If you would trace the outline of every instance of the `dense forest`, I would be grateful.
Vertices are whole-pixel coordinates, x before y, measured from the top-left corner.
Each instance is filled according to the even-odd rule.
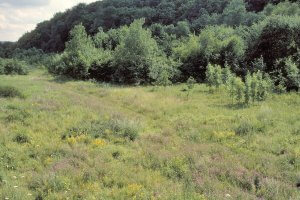
[[[264,76],[268,76],[276,87],[276,91],[299,90],[300,30],[300,7],[299,2],[270,0],[259,1],[255,0],[184,0],[171,1],[167,0],[105,0],[89,4],[80,4],[62,13],[58,13],[50,20],[38,24],[35,30],[25,34],[15,43],[4,42],[0,44],[0,56],[7,59],[1,59],[2,67],[9,59],[22,60],[31,65],[36,63],[45,65],[52,74],[65,75],[78,79],[94,79],[98,81],[110,82],[122,84],[165,84],[184,82],[191,78],[199,82],[205,81],[208,64],[218,65],[224,68],[228,67],[231,72],[245,80],[246,75],[258,72],[263,72]]]

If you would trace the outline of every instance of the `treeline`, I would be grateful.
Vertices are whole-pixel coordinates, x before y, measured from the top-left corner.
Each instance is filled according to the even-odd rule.
[[[58,13],[50,20],[38,24],[35,30],[24,35],[17,43],[17,47],[26,49],[34,47],[42,50],[46,52],[59,52],[63,51],[65,47],[65,43],[69,38],[69,32],[77,24],[82,23],[85,27],[88,34],[93,35],[97,33],[99,27],[102,27],[104,31],[121,27],[121,26],[130,24],[136,19],[145,18],[145,26],[149,26],[156,23],[164,25],[175,25],[181,21],[187,21],[192,31],[198,33],[207,25],[225,24],[232,25],[249,25],[262,19],[263,17],[261,12],[268,3],[276,4],[284,0],[247,0],[245,4],[241,1],[223,0],[104,0],[89,4],[80,4],[69,10],[63,13]]]
[[[140,0],[132,1],[104,1],[86,5],[81,4],[65,13],[58,14],[51,20],[44,23],[44,28],[51,24],[51,30],[43,29],[38,25],[37,29],[21,38],[16,44],[10,45],[10,50],[5,56],[20,60],[24,60],[31,64],[45,65],[51,73],[68,76],[78,79],[94,79],[98,81],[110,82],[122,84],[149,84],[166,85],[178,82],[185,82],[191,78],[199,82],[204,82],[207,78],[207,67],[211,64],[227,68],[235,75],[242,78],[244,83],[248,74],[254,74],[260,72],[267,75],[275,86],[277,91],[292,90],[298,90],[300,83],[299,63],[300,59],[300,4],[287,1],[276,4],[267,4],[269,1],[248,1],[248,4],[242,0],[174,1],[144,1]],[[60,27],[73,27],[69,33],[66,29],[64,40],[49,40],[46,44],[43,38],[47,32],[48,39],[61,37],[60,33],[54,31],[55,19],[73,16],[77,17],[67,19],[64,23],[71,23]],[[113,18],[110,11],[106,16],[95,17],[92,11],[84,14],[79,10],[86,11],[98,8],[97,5],[101,5],[101,9],[94,12],[100,14],[106,8],[119,8],[117,13]],[[140,9],[142,10],[152,6],[157,16],[153,19],[143,15],[139,16],[134,14]],[[126,7],[132,9],[130,20],[126,21],[126,17],[122,17],[121,12]],[[168,22],[166,15],[171,13],[173,6],[169,5],[174,4],[175,15]],[[168,4],[165,8],[170,10],[159,10],[162,4]],[[259,8],[261,2],[266,2],[263,6]],[[91,23],[92,19],[94,28],[90,29]],[[115,19],[119,23],[112,25]],[[140,17],[146,17],[141,19],[133,20]],[[67,43],[62,42],[68,38]],[[84,20],[84,16],[90,16]],[[38,34],[34,38],[32,34]],[[107,19],[110,15],[111,21]]]

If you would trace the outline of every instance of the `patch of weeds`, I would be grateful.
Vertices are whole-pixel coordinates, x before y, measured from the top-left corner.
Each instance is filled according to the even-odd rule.
[[[55,176],[46,180],[46,182],[44,179],[44,187],[45,191],[50,191],[57,192],[66,191],[70,188],[72,184],[70,180],[66,177],[59,176]]]
[[[13,98],[15,97],[24,98],[24,95],[16,88],[12,86],[0,86],[0,99],[1,97],[4,98]]]
[[[116,151],[112,153],[112,157],[115,159],[118,159],[121,155],[122,154],[118,151]]]
[[[170,178],[181,179],[187,177],[188,174],[190,169],[188,162],[186,159],[178,157],[175,157],[175,158],[168,160],[165,162],[165,166],[163,168],[163,172],[166,176]]]
[[[5,118],[5,121],[9,123],[10,123],[14,122],[19,121],[24,123],[25,121],[25,119],[29,118],[31,116],[30,113],[25,110],[21,109],[17,109],[14,111]]]
[[[256,131],[262,132],[264,131],[263,127],[257,127],[254,123],[254,122],[249,119],[242,119],[239,123],[235,129],[235,133],[238,135],[243,136],[250,134]]]
[[[30,140],[28,136],[24,134],[18,134],[14,137],[13,141],[20,144],[30,143]]]
[[[109,134],[110,130],[112,134],[118,137],[120,137],[128,139],[131,141],[135,141],[138,136],[138,128],[136,123],[132,121],[126,120],[128,119],[123,119],[119,117],[115,117],[107,121],[104,125],[106,134]]]
[[[83,135],[94,139],[101,138],[118,142],[123,142],[117,138],[132,141],[136,140],[139,134],[138,133],[139,127],[137,123],[117,116],[107,119],[100,120],[88,122],[82,122],[79,126],[71,128],[62,137],[63,140],[67,140],[76,144],[75,140],[79,138],[83,138]]]

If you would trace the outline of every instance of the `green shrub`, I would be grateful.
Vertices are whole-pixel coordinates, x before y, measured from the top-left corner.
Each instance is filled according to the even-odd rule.
[[[213,65],[209,64],[207,67],[206,76],[206,80],[208,84],[210,87],[214,87],[219,88],[223,83],[223,71],[221,67],[222,66],[217,65]]]
[[[168,177],[170,178],[177,179],[187,178],[188,174],[190,169],[188,160],[184,158],[179,157],[175,157],[175,158],[165,161],[163,169],[163,173]]]
[[[236,99],[238,102],[242,102],[243,98],[244,100],[245,92],[244,94],[245,89],[245,85],[241,78],[237,77],[233,77],[229,80],[231,81],[228,81],[227,86],[228,89],[231,97],[233,98],[231,99]]]
[[[0,86],[0,97],[7,98],[12,98],[17,97],[24,98],[23,94],[16,88],[12,86]]]
[[[273,87],[273,83],[269,76],[266,73],[265,76],[262,72],[258,71],[257,73],[253,73],[251,76],[250,73],[247,74],[245,82],[245,103],[248,104],[252,101],[253,102],[257,101],[261,101],[266,100],[266,99],[270,93]]]
[[[24,75],[28,74],[28,68],[25,62],[16,60],[17,59],[1,59],[0,57],[0,76],[1,74],[8,75]]]
[[[138,128],[136,124],[132,121],[131,121],[117,117],[115,117],[111,119],[104,124],[105,130],[111,130],[113,135],[129,139],[129,140],[134,141],[138,136]]]
[[[196,83],[196,80],[192,77],[191,77],[187,80],[187,84],[186,82],[187,86],[187,88],[190,90],[192,90],[194,87]]]
[[[27,135],[23,134],[18,134],[14,137],[13,141],[17,143],[22,144],[29,143],[30,141],[29,137]]]
[[[168,60],[162,51],[158,47],[157,43],[152,37],[150,30],[143,28],[144,20],[141,20],[135,20],[129,27],[127,32],[121,42],[117,47],[114,54],[113,65],[116,69],[114,76],[115,81],[120,83],[133,84],[149,83],[152,79],[156,80],[162,77],[158,77],[159,72],[163,72],[164,77],[166,83],[166,78],[171,75],[167,73],[169,71],[168,68],[172,67],[172,63],[167,61]]]
[[[287,88],[299,90],[300,86],[300,70],[298,65],[297,65],[290,57],[285,60],[285,69],[287,74],[287,78],[286,83]]]
[[[75,138],[84,135],[90,136],[94,138],[102,138],[110,140],[114,140],[116,138],[121,138],[132,141],[136,140],[139,134],[139,125],[135,122],[118,116],[114,116],[108,119],[104,119],[95,121],[87,122],[83,122],[79,125],[75,127],[69,129],[66,134],[63,134],[62,138],[63,140],[69,138],[73,137]]]
[[[227,66],[223,69],[222,74],[222,80],[224,84],[226,84],[231,80],[232,76],[233,76],[229,66],[225,65]]]
[[[241,136],[246,135],[253,132],[254,131],[254,127],[250,120],[246,119],[247,120],[242,120],[239,124],[235,129],[235,132],[236,134]]]

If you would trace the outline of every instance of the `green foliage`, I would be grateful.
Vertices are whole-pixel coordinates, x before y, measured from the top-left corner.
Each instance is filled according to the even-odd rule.
[[[70,128],[67,132],[67,133],[62,136],[62,139],[71,141],[82,136],[84,136],[88,135],[95,139],[100,138],[101,138],[113,141],[121,141],[117,138],[122,138],[127,140],[132,141],[136,140],[139,135],[139,126],[136,122],[129,120],[126,119],[119,116],[113,116],[106,119],[105,119],[94,121],[84,121],[77,126],[75,127]]]
[[[47,56],[42,50],[34,48],[28,49],[22,49],[16,48],[12,53],[11,57],[15,59],[24,61],[28,64],[32,66],[33,65],[39,67],[44,64],[44,60],[45,60]]]
[[[249,104],[251,100],[253,102],[257,101],[261,101],[266,100],[272,90],[273,86],[273,82],[272,81],[269,77],[268,75],[263,75],[263,73],[259,71],[256,73],[254,73],[251,75],[248,73],[246,77],[245,84],[246,88],[245,89],[245,103],[248,104]]]
[[[186,83],[189,90],[192,90],[194,87],[196,83],[196,80],[192,77],[190,77],[187,81],[187,83]]]
[[[283,1],[285,2],[280,2],[280,3],[276,5],[270,4],[267,5],[264,10],[264,14],[268,16],[275,15],[280,15],[291,16],[300,15],[300,7],[299,3],[293,2],[295,3],[288,1]]]
[[[30,141],[29,137],[27,135],[23,134],[18,134],[14,137],[13,141],[17,143],[22,144],[29,143]]]
[[[116,49],[114,55],[113,64],[116,69],[116,73],[114,75],[116,81],[120,83],[138,84],[143,83],[147,83],[151,82],[150,77],[151,71],[155,71],[160,70],[157,68],[163,68],[166,64],[166,59],[163,54],[163,53],[159,51],[156,41],[152,38],[151,33],[148,29],[143,29],[144,20],[137,20],[129,26],[128,31],[124,38]]]
[[[11,98],[18,97],[22,98],[24,97],[22,93],[16,88],[12,86],[1,86],[0,84],[0,97],[7,98]]]
[[[264,72],[271,73],[269,74],[276,73],[283,70],[284,66],[283,64],[279,65],[277,63],[278,60],[287,58],[291,56],[293,57],[297,57],[297,53],[300,46],[300,41],[298,36],[300,32],[300,17],[296,16],[290,17],[291,16],[272,15],[257,25],[253,26],[253,30],[250,31],[250,35],[247,40],[248,40],[249,46],[247,50],[247,59],[249,63],[255,60],[255,59],[262,58],[265,64]]]
[[[206,66],[210,63],[222,65],[226,63],[232,66],[237,65],[244,59],[245,45],[244,41],[241,37],[236,34],[234,29],[229,27],[221,26],[213,26],[206,28],[201,32],[199,36],[191,35],[187,41],[183,41],[179,46],[174,49],[174,53],[175,57],[181,60],[183,64],[179,68],[181,71],[184,78],[191,76],[198,80],[205,80],[205,74]]]
[[[75,26],[70,33],[70,41],[66,43],[66,48],[63,57],[62,56],[63,61],[66,65],[65,69],[64,70],[64,74],[68,75],[74,78],[84,79],[88,77],[89,73],[89,70],[94,60],[97,55],[97,51],[92,40],[90,36],[88,36],[83,25],[81,24]]]
[[[228,82],[227,83],[227,88],[231,97],[236,100],[240,103],[243,101],[245,94],[245,85],[241,78],[233,76],[232,76]]]
[[[231,71],[229,66],[227,64],[226,66],[222,71],[222,82],[225,84],[227,84],[231,79],[233,75]]]
[[[259,19],[258,18],[257,14],[251,12],[247,12],[246,8],[246,4],[244,0],[232,0],[227,6],[224,10],[222,16],[223,23],[231,26],[250,25],[257,21]]]
[[[190,29],[189,24],[187,21],[181,21],[177,23],[176,29],[175,34],[176,32],[177,37],[188,37],[190,33]]]
[[[285,69],[287,74],[286,87],[289,88],[296,88],[294,89],[299,90],[300,86],[300,70],[298,65],[289,57],[289,58],[285,60]]]
[[[206,76],[206,80],[208,84],[210,87],[214,87],[218,88],[226,82],[223,82],[224,78],[224,74],[223,70],[220,65],[215,65],[209,64],[207,67]],[[227,81],[226,79],[225,81]],[[227,69],[226,70],[227,72]]]
[[[248,73],[245,78],[245,103],[248,104],[250,103],[251,99],[252,95],[251,97],[251,90],[252,78],[250,74]]]
[[[171,81],[168,79],[170,79],[170,75],[168,71],[166,70],[162,70],[155,79],[156,79],[154,83],[156,85],[164,86],[165,87],[171,84]]]
[[[255,129],[252,123],[249,119],[243,119],[235,129],[235,131],[237,135],[244,136],[253,132]]]
[[[18,59],[4,59],[0,58],[0,76],[1,74],[8,75],[24,75],[28,74],[28,68],[25,62],[17,60]]]

